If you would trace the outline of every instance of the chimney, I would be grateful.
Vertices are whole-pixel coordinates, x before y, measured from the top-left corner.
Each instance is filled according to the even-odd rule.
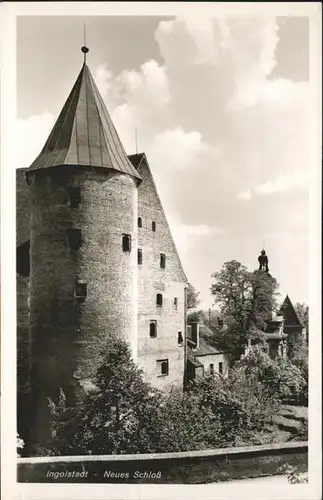
[[[196,345],[197,350],[199,347],[199,326],[200,326],[198,322],[192,322],[191,325],[191,336],[192,340]]]

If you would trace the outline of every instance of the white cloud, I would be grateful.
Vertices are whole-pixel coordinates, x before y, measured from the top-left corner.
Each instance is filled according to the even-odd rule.
[[[270,195],[279,192],[287,192],[294,189],[308,190],[308,176],[306,171],[298,171],[291,174],[283,174],[278,177],[272,181],[269,181],[255,187],[254,190],[257,194]]]
[[[31,116],[27,119],[17,119],[16,128],[17,143],[19,146],[16,150],[16,168],[29,167],[41,151],[47,139],[54,124],[55,118],[51,113],[45,112],[39,115],[35,115]]]
[[[187,274],[196,276],[196,284],[203,286],[211,272],[220,267],[228,255],[243,260],[252,250],[253,241],[258,241],[262,233],[269,233],[278,227],[283,233],[302,234],[306,225],[309,154],[309,84],[270,76],[275,65],[278,36],[276,19],[267,18],[235,18],[218,20],[198,15],[160,23],[155,35],[164,63],[160,64],[153,60],[145,61],[137,71],[129,68],[114,76],[107,65],[99,66],[94,75],[119,134],[129,154],[135,151],[135,128],[138,136],[139,151],[146,151],[168,217],[171,221],[175,239],[184,256]],[[33,117],[19,127],[22,149],[39,152],[50,130],[50,119],[43,116]],[[225,238],[215,242],[215,235],[220,234],[218,228],[225,228]],[[294,243],[286,241],[286,252]],[[199,271],[195,269],[199,258]],[[284,272],[282,265],[278,271]]]
[[[251,199],[252,197],[250,191],[240,191],[238,194],[237,198],[241,200],[245,200],[247,201]]]
[[[183,170],[188,171],[186,170],[194,167],[198,169],[207,156],[214,153],[214,148],[203,141],[200,133],[195,131],[190,132],[186,132],[179,127],[171,130],[168,129],[163,132],[156,135],[151,146],[149,156],[154,165],[159,166],[165,171]]]

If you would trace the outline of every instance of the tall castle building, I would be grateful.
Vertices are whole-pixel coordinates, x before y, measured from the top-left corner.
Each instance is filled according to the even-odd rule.
[[[186,331],[186,279],[145,154],[127,155],[85,60],[87,48],[83,47],[84,63],[75,83],[41,152],[29,168],[17,170],[17,269],[18,431],[30,445],[43,442],[48,432],[48,397],[55,400],[61,386],[71,402],[90,385],[99,362],[99,355],[109,336],[117,334],[129,343],[134,359],[143,370],[145,379],[161,390],[183,385],[185,367]]]

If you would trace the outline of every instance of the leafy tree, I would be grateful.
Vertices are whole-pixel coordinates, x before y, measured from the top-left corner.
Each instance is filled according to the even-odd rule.
[[[216,280],[211,289],[211,293],[214,297],[216,302],[220,307],[222,317],[226,326],[225,330],[220,341],[223,347],[231,351],[235,359],[239,359],[244,350],[248,340],[257,331],[261,334],[276,305],[276,300],[278,284],[276,280],[270,275],[262,271],[249,272],[247,268],[238,261],[233,260],[224,264],[219,272],[213,273],[212,277]]]
[[[308,341],[308,337],[309,317],[309,306],[304,303],[296,303],[295,306],[295,310],[301,323],[303,327],[305,327],[306,334],[306,338]]]
[[[244,368],[247,376],[256,378],[266,389],[269,395],[276,395],[282,400],[291,399],[298,400],[300,397],[306,385],[306,381],[302,375],[301,371],[288,359],[280,358],[273,360],[259,347],[254,347],[247,356],[237,363],[237,366]]]
[[[141,372],[131,358],[127,344],[121,340],[111,339],[106,347],[103,362],[98,370],[96,380],[97,390],[88,395],[81,403],[74,407],[69,407],[62,391],[58,403],[50,402],[51,411],[53,419],[52,428],[52,441],[47,446],[50,454],[113,454],[179,451],[206,448],[209,442],[208,435],[211,428],[212,415],[206,411],[201,411],[196,397],[180,391],[173,391],[169,394],[161,393],[143,381]]]
[[[196,309],[198,306],[200,302],[199,297],[199,291],[198,293],[192,284],[188,284],[187,291],[187,309],[191,310],[192,309]]]

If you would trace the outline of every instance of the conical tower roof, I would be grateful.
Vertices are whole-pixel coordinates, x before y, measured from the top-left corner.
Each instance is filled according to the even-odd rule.
[[[50,134],[40,154],[27,170],[32,171],[64,165],[112,169],[134,177],[141,181],[141,177],[128,158],[120,139],[89,69],[85,62]]]

